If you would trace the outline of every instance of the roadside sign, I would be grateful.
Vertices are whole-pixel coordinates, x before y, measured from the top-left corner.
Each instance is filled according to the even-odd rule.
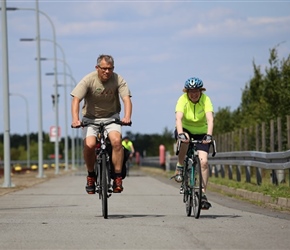
[[[57,131],[56,126],[51,126],[50,129],[50,142],[54,142],[56,141]],[[61,129],[62,128],[58,127],[58,141],[62,140],[61,139]]]

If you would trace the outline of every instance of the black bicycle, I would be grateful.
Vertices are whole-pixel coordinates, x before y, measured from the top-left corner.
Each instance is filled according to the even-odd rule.
[[[189,146],[184,163],[183,180],[181,186],[180,192],[183,193],[183,201],[186,205],[186,212],[187,216],[191,216],[192,210],[194,215],[197,220],[200,216],[201,206],[202,193],[203,181],[202,176],[201,165],[197,149],[197,144],[203,144],[202,140],[194,140],[192,137],[189,142]],[[210,144],[213,146],[213,151],[212,156],[214,157],[216,153],[216,145],[214,139]],[[178,154],[181,142],[179,140],[177,147],[177,154]]]
[[[130,177],[129,176],[129,173],[130,169],[133,165],[132,160],[131,156],[130,158],[131,153],[132,152],[128,151],[129,156],[127,161],[126,162],[126,176]]]
[[[96,123],[97,122],[82,123],[81,127],[90,126],[94,126],[98,128],[97,141],[95,152],[96,161],[95,162],[94,168],[96,175],[96,193],[98,193],[99,197],[102,201],[102,214],[105,219],[109,218],[108,217],[108,198],[112,195],[113,191],[113,186],[110,180],[114,178],[114,169],[113,165],[111,161],[111,152],[112,150],[111,145],[106,133],[106,126],[111,125],[109,124],[115,123],[124,126],[131,126],[131,124],[124,123],[118,119],[113,119],[108,121]],[[122,175],[123,179],[127,172],[122,171]],[[126,171],[126,168],[122,168]],[[124,156],[125,158],[125,151]]]

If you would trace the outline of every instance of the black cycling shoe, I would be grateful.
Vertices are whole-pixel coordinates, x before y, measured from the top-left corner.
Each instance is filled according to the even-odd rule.
[[[205,194],[203,194],[201,198],[201,209],[206,210],[207,210],[211,207],[211,203],[209,203]]]

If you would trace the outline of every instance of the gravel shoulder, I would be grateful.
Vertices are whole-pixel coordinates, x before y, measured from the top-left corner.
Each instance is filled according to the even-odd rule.
[[[4,177],[2,174],[0,177],[0,196],[13,192],[27,188],[38,184],[49,180],[52,178],[58,178],[64,175],[72,174],[75,171],[69,170],[68,171],[62,170],[59,174],[55,174],[55,170],[53,169],[46,169],[48,170],[44,170],[43,175],[45,177],[39,178],[38,175],[38,171],[28,171],[17,173],[11,173],[11,183],[12,187],[3,187],[4,183]]]

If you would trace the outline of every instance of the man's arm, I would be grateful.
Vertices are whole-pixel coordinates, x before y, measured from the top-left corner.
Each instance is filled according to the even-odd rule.
[[[132,104],[130,96],[126,96],[122,98],[124,105],[124,119],[123,117],[122,122],[129,123],[131,122],[132,108]]]
[[[72,127],[76,127],[81,125],[81,122],[79,118],[79,111],[80,99],[78,97],[74,96],[73,97],[71,105],[72,122]]]

